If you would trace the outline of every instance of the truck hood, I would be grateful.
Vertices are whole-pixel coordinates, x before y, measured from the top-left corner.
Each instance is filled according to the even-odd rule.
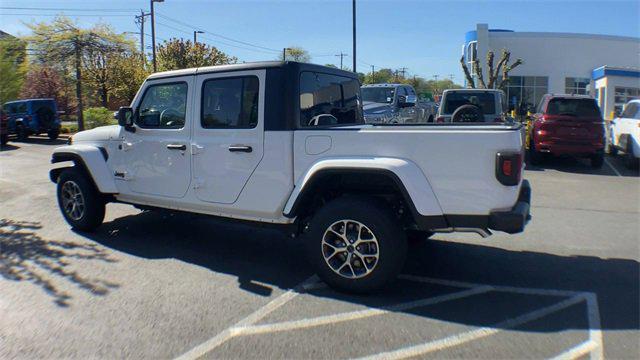
[[[80,132],[72,136],[74,142],[83,141],[108,141],[117,138],[121,127],[118,125],[111,125],[107,126],[104,126]]]
[[[369,114],[385,110],[390,110],[391,108],[391,104],[372,102],[365,102],[367,101],[363,102],[363,110],[365,114]]]

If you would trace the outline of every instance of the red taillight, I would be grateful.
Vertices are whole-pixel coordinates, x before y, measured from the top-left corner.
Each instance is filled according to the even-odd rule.
[[[444,116],[440,116],[436,118],[436,123],[444,123],[445,121],[445,120]]]
[[[517,153],[496,153],[496,177],[498,181],[504,185],[511,186],[518,185],[520,181],[523,162],[523,154],[519,152]]]
[[[510,160],[504,160],[502,164],[502,171],[503,175],[508,176],[512,176],[512,161]]]

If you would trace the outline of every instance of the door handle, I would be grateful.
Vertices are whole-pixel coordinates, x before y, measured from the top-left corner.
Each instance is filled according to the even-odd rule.
[[[185,151],[186,149],[186,145],[184,144],[169,144],[165,146],[168,148],[166,149],[173,150],[178,150]]]
[[[251,146],[243,145],[232,145],[228,147],[228,150],[231,152],[243,152],[248,153],[252,152],[252,148]]]

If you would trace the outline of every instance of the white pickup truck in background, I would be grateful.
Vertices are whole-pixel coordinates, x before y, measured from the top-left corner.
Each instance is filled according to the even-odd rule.
[[[123,202],[144,209],[167,209],[211,215],[281,228],[305,243],[309,260],[321,278],[331,286],[347,291],[364,292],[379,288],[395,278],[403,266],[407,248],[407,232],[424,234],[424,238],[435,232],[476,232],[487,237],[491,230],[513,233],[522,232],[529,218],[530,188],[523,176],[522,130],[520,124],[448,124],[429,126],[391,126],[364,124],[359,81],[354,73],[321,66],[289,62],[263,62],[190,69],[152,74],[144,83],[129,108],[121,108],[117,115],[120,124],[77,133],[67,146],[56,148],[51,162],[58,163],[73,162],[73,166],[52,169],[50,177],[57,185],[58,202],[65,218],[73,228],[90,232],[103,222],[106,202]]]

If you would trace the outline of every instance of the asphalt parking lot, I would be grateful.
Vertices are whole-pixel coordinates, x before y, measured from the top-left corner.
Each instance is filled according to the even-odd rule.
[[[109,204],[105,223],[96,234],[75,233],[63,220],[56,205],[54,185],[48,179],[50,153],[57,143],[35,138],[27,143],[11,143],[0,152],[0,358],[269,358],[490,358],[640,358],[640,265],[640,179],[637,171],[625,170],[620,159],[609,158],[602,169],[593,171],[584,161],[557,159],[525,172],[533,187],[532,220],[523,235],[496,234],[486,239],[471,234],[437,235],[425,243],[413,244],[401,280],[384,292],[368,296],[351,296],[332,291],[312,277],[298,240],[285,238],[276,232],[231,225],[195,215],[139,211],[129,206]]]

